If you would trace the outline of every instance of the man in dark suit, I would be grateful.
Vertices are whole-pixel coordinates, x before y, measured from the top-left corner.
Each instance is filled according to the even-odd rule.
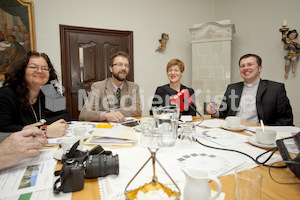
[[[240,73],[244,81],[228,85],[228,86],[218,111],[216,104],[213,110],[211,102],[207,107],[207,112],[214,117],[226,118],[228,116],[240,116],[242,121],[257,123],[262,119],[266,125],[293,126],[293,118],[292,109],[288,98],[286,95],[285,84],[267,80],[263,80],[259,77],[262,70],[262,60],[258,55],[252,54],[246,54],[240,58],[239,63],[240,69]]]

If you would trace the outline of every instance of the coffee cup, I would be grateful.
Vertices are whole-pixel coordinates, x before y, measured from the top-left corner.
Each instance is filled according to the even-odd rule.
[[[78,144],[77,150],[82,150],[83,146],[83,138],[79,136],[75,136],[71,137],[67,137],[62,139],[61,142],[61,147],[63,151],[63,154],[67,153],[67,151],[71,149],[74,144],[78,141],[80,141],[79,146]]]
[[[227,118],[226,116],[227,127],[230,128],[239,128],[240,126],[241,121],[240,117],[236,116],[228,116]]]
[[[78,127],[75,127],[73,130],[74,136],[79,136],[83,138],[84,138],[86,130],[86,128],[82,126]]]
[[[270,144],[274,144],[274,143],[276,139],[277,132],[274,130],[269,129],[265,128],[264,132],[261,128],[257,129],[256,130],[256,138],[258,143],[269,145]]]

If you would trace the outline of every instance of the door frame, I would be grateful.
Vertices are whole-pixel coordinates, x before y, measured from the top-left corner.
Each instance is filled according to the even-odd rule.
[[[60,34],[61,56],[61,73],[62,85],[64,89],[64,95],[66,98],[66,103],[68,107],[72,110],[72,106],[70,89],[72,84],[71,79],[71,75],[70,58],[68,57],[69,53],[69,49],[68,47],[69,42],[67,38],[69,33],[89,33],[101,36],[101,35],[118,36],[127,36],[128,40],[127,42],[128,46],[127,53],[129,54],[130,58],[130,72],[127,77],[126,79],[130,81],[134,81],[134,70],[133,47],[133,31],[122,31],[118,30],[100,29],[84,27],[72,26],[65,25],[59,24]]]

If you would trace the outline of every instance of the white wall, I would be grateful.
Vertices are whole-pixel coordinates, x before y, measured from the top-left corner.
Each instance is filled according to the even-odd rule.
[[[168,82],[165,71],[167,62],[173,58],[179,58],[186,64],[186,71],[182,83],[191,87],[191,34],[188,29],[194,24],[226,19],[230,19],[235,25],[236,31],[233,42],[233,67],[232,82],[241,81],[237,63],[240,56],[250,52],[260,55],[263,59],[263,67],[262,78],[269,79],[285,83],[288,95],[293,107],[295,125],[300,126],[300,107],[296,105],[299,98],[298,90],[300,69],[296,72],[296,76],[291,76],[284,81],[284,62],[283,58],[286,53],[280,40],[282,35],[278,30],[281,26],[282,20],[286,19],[290,28],[297,29],[300,33],[300,1],[296,0],[219,0],[129,0],[85,0],[34,0],[36,30],[37,50],[47,53],[57,69],[61,71],[59,24],[97,28],[123,30],[129,30],[134,32],[134,48],[135,82],[139,84],[146,103],[157,87]],[[154,51],[159,45],[158,40],[163,32],[168,33],[170,38],[167,44],[167,48],[162,54]],[[143,115],[148,115],[148,107],[144,109]]]
[[[153,99],[149,97],[154,94],[156,87],[168,83],[166,72],[166,64],[173,58],[181,59],[185,64],[186,68],[182,83],[191,87],[191,34],[189,30],[195,23],[210,21],[214,19],[214,1],[206,0],[152,0],[148,1],[144,0],[88,0],[84,1],[80,0],[34,0],[36,30],[37,50],[48,54],[60,74],[61,68],[59,28],[59,24],[96,28],[122,30],[128,30],[133,31],[134,39],[134,52],[135,82],[139,84],[141,91],[141,96],[145,98],[145,104],[150,98],[150,104]],[[168,33],[170,38],[167,44],[166,50],[162,53],[155,52],[159,44],[158,39],[160,39],[162,33]],[[143,115],[149,115],[149,109],[147,105],[144,110]]]
[[[260,55],[263,61],[262,65],[263,69],[261,76],[262,78],[276,81],[284,83],[293,109],[294,119],[294,124],[299,127],[300,125],[300,107],[298,104],[300,97],[299,89],[300,83],[300,63],[297,64],[297,71],[293,76],[291,72],[287,80],[284,79],[284,66],[285,60],[283,59],[287,52],[287,51],[283,49],[283,44],[281,41],[281,32],[279,32],[283,20],[288,20],[288,27],[291,29],[296,29],[300,33],[300,0],[250,0],[215,0],[215,14],[216,20],[231,19],[231,22],[235,24],[236,32],[233,39],[232,78],[232,82],[242,81],[239,72],[238,61],[241,56],[247,53],[254,53]]]

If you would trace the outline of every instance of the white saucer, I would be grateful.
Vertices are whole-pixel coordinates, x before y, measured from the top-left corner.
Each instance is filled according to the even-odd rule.
[[[277,146],[275,142],[272,144],[262,144],[257,142],[256,137],[257,136],[250,136],[252,137],[248,137],[248,142],[252,144],[253,145],[264,148],[273,148]]]
[[[68,129],[72,130],[77,127],[81,127],[83,126],[85,127],[87,132],[89,131],[93,131],[96,127],[98,125],[94,123],[84,122],[77,122],[68,126],[70,127]]]
[[[247,128],[246,126],[242,125],[241,124],[239,128],[231,128],[227,127],[227,124],[223,124],[221,127],[227,130],[234,131],[241,131]]]
[[[62,149],[58,149],[58,150],[54,152],[53,157],[58,160],[61,160],[62,159],[63,151]]]

